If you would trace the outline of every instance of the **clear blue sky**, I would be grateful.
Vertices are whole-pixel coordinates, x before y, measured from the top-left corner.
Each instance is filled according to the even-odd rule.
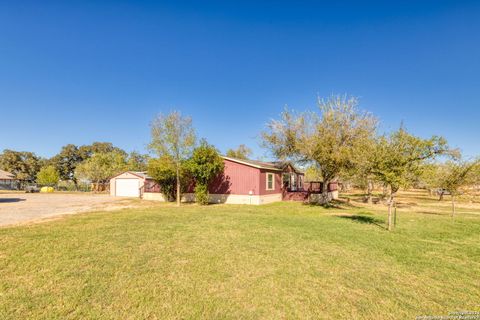
[[[149,122],[156,113],[178,109],[192,117],[199,136],[206,138],[223,152],[242,143],[254,148],[257,157],[265,154],[258,146],[258,134],[270,118],[277,117],[285,104],[297,110],[315,108],[316,95],[327,96],[333,93],[347,93],[361,98],[361,107],[375,113],[382,120],[382,130],[396,129],[402,120],[410,131],[425,137],[434,134],[444,135],[454,147],[460,147],[468,156],[480,153],[480,3],[469,1],[419,1],[349,2],[252,1],[57,1],[12,1],[0,2],[0,149],[31,150],[42,156],[53,156],[65,143],[87,144],[93,141],[109,141],[127,150],[144,151],[149,139]]]

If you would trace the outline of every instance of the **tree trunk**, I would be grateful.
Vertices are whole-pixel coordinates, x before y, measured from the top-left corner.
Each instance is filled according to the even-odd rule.
[[[176,194],[177,206],[180,206],[181,202],[180,185],[180,177],[179,168],[177,164],[176,173]]]
[[[388,207],[388,222],[387,227],[388,231],[391,231],[393,228],[393,214],[392,210],[394,202],[394,198],[395,194],[394,192],[391,192],[391,194],[389,198]]]
[[[452,217],[454,217],[456,213],[456,206],[455,201],[455,197],[452,193],[451,197],[452,205]]]
[[[328,193],[328,190],[329,180],[325,179],[323,179],[322,192],[322,199],[323,205],[328,206],[330,201]]]
[[[368,204],[372,204],[372,195],[373,183],[369,180],[367,183],[367,202]]]
[[[385,184],[383,186],[382,198],[383,196],[382,200],[384,200],[388,193],[388,186],[389,185]]]
[[[442,191],[440,192],[439,201],[442,201],[444,196],[444,192]]]
[[[391,231],[392,229],[392,198],[389,199],[388,210],[388,220],[387,227],[388,231]]]

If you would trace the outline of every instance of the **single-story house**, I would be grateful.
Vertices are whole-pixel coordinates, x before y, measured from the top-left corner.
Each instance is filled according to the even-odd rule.
[[[0,170],[0,189],[3,190],[12,190],[17,189],[20,181],[16,179],[14,174],[8,172],[3,170]]]
[[[304,179],[304,173],[300,171],[292,164],[288,162],[265,162],[224,157],[224,170],[209,184],[210,202],[215,203],[250,204],[262,204],[286,200],[308,200],[312,193],[318,195],[321,189],[317,188],[312,189],[313,184],[306,185]],[[110,193],[114,196],[142,197],[144,199],[165,201],[159,185],[150,177],[143,172],[134,172],[128,171],[113,177],[110,181]],[[182,200],[187,202],[194,201],[194,191],[192,185],[186,193],[182,194]],[[338,198],[337,184],[330,184],[329,189],[331,198]]]

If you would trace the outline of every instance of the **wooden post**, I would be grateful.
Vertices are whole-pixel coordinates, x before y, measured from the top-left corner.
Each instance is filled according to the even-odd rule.
[[[176,196],[177,202],[177,206],[179,207],[181,202],[180,185],[180,179],[179,175],[180,175],[179,171],[179,167],[177,163],[176,174],[176,190],[177,192]]]
[[[397,209],[395,201],[393,205],[394,207],[394,225],[396,228],[397,218]]]
[[[452,217],[454,217],[456,213],[455,198],[456,197],[452,194],[451,196],[452,200]]]
[[[388,228],[387,226],[388,231],[391,231],[392,229],[392,199],[390,198],[388,206]]]

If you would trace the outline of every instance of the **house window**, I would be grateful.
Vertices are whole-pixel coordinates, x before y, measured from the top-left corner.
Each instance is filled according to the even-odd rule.
[[[304,176],[300,175],[298,177],[298,187],[299,189],[303,189],[303,177]]]
[[[290,188],[290,174],[288,173],[284,173],[282,176],[283,188],[287,190]]]
[[[266,190],[274,190],[275,187],[274,182],[274,174],[272,173],[267,173],[266,180]]]

